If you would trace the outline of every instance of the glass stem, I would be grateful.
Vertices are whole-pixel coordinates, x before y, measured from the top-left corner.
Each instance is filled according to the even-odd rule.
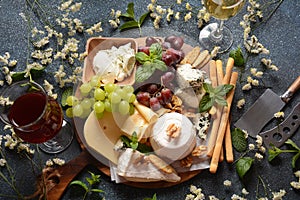
[[[212,40],[217,42],[222,40],[223,35],[222,33],[224,25],[224,20],[220,20],[220,22],[218,28],[214,31],[212,32],[210,36]]]

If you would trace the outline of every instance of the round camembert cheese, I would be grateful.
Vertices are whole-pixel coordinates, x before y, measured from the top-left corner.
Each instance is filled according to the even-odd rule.
[[[182,159],[191,153],[194,148],[196,144],[196,132],[192,123],[187,117],[181,114],[177,113],[167,113],[160,117],[154,125],[152,130],[152,134],[150,138],[150,141],[155,153],[159,156],[168,160],[173,161]]]

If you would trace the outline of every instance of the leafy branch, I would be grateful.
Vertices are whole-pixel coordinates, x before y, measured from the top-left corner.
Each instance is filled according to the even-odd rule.
[[[287,150],[283,150],[279,148],[278,148],[273,145],[271,147],[268,151],[269,155],[268,157],[268,161],[270,162],[280,155],[280,154],[285,153],[295,153],[295,154],[292,159],[292,167],[295,168],[296,166],[296,162],[300,156],[300,148],[290,139],[289,139],[284,143],[287,144],[292,148]]]
[[[133,4],[132,2],[128,4],[127,7],[126,13],[125,13],[120,16],[128,20],[118,28],[122,31],[126,29],[137,28],[139,28],[139,32],[141,36],[141,27],[144,21],[149,14],[149,12],[142,14],[137,20],[134,11],[134,2]]]
[[[88,184],[84,183],[83,181],[77,180],[71,182],[70,185],[77,185],[84,189],[85,191],[85,195],[84,193],[83,199],[87,199],[86,198],[88,194],[93,192],[96,193],[100,193],[104,192],[103,190],[99,189],[93,188],[94,185],[100,182],[100,175],[97,175],[91,172],[89,172],[91,176],[92,177],[86,177],[86,182],[87,180]]]

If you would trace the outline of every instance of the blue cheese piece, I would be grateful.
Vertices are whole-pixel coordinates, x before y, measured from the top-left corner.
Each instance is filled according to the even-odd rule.
[[[203,112],[205,113],[196,113],[196,114],[193,118],[193,123],[197,132],[197,134],[201,139],[206,140],[207,136],[207,132],[210,126],[210,116],[208,112]]]
[[[209,81],[206,75],[206,72],[202,70],[193,68],[191,64],[189,64],[179,65],[176,71],[176,80],[178,84],[179,88],[176,89],[175,94],[181,98],[186,106],[194,108],[198,108],[200,100],[205,93],[204,88],[203,90],[202,86],[204,82],[209,82]]]

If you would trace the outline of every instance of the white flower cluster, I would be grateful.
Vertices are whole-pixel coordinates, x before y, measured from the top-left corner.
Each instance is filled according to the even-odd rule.
[[[278,67],[277,66],[273,64],[271,59],[262,58],[261,60],[262,64],[263,64],[269,69],[273,70],[274,71],[278,71]]]
[[[241,109],[245,104],[245,102],[246,102],[244,98],[243,98],[239,100],[238,99],[237,106],[236,104],[237,108]]]
[[[65,160],[64,160],[60,158],[52,158],[54,159],[48,159],[46,162],[46,166],[48,167],[52,167],[50,166],[56,165],[61,166],[65,164]]]
[[[292,187],[299,190],[300,188],[300,170],[296,171],[294,174],[298,179],[298,181],[292,181],[290,184]]]
[[[275,118],[284,118],[284,112],[280,111],[278,113],[277,111],[274,115]]]
[[[9,52],[5,52],[5,53],[2,57],[0,54],[0,65],[1,63],[3,64],[2,67],[2,73],[4,74],[6,82],[10,85],[12,82],[12,73],[10,69],[11,68],[16,66],[17,62],[17,60],[10,60],[10,56],[11,57]],[[0,82],[1,87],[4,83],[4,82],[2,79]]]
[[[151,2],[147,6],[148,11],[150,11],[150,17],[154,19],[153,21],[153,25],[155,29],[159,29],[161,20],[165,18],[167,22],[171,22],[173,18],[176,20],[180,20],[180,15],[183,14],[183,18],[184,22],[186,22],[190,20],[193,16],[193,9],[192,5],[188,2],[187,1],[184,5],[184,11],[176,11],[173,9],[173,5],[171,6],[163,6],[158,4],[156,0],[151,0]],[[175,4],[180,5],[184,2],[181,0],[177,0]],[[197,18],[203,20],[204,15],[198,14]],[[207,20],[207,16],[206,14],[206,18]],[[204,11],[206,10],[201,10]]]
[[[190,187],[190,191],[191,193],[186,195],[186,196],[185,200],[203,200],[205,199],[205,195],[202,193],[202,189],[200,188],[195,187],[197,186],[191,185]]]
[[[16,148],[18,153],[21,152],[25,151],[25,152],[30,154],[34,154],[35,151],[32,149],[31,149],[29,144],[25,143],[23,143],[23,140],[18,137],[11,126],[10,125],[6,125],[4,128],[5,131],[6,129],[10,130],[11,134],[7,134],[3,136],[4,142],[5,147],[6,147],[12,150]],[[1,141],[2,143],[2,139],[1,137]]]
[[[120,18],[121,14],[122,14],[120,10],[114,11],[116,10],[112,9],[111,10],[110,16],[114,19],[109,20],[109,24],[114,28],[118,28],[118,27],[120,23]]]

